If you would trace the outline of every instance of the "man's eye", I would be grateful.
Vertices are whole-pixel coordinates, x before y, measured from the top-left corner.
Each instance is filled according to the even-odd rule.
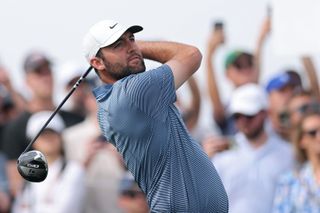
[[[122,43],[123,42],[119,41],[115,43],[113,47],[116,48],[120,47],[122,44]]]

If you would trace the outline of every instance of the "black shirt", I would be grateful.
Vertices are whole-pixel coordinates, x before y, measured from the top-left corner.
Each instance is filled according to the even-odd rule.
[[[2,150],[6,156],[10,160],[16,160],[25,149],[30,141],[26,135],[26,130],[27,122],[31,116],[31,112],[25,111],[19,115],[16,119],[8,123],[3,130],[2,135],[1,142],[2,146]],[[61,110],[59,114],[63,119],[65,123],[66,127],[71,126],[84,120],[84,117],[75,114],[70,112]]]

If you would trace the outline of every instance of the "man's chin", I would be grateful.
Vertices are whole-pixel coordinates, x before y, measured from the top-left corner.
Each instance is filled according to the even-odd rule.
[[[145,72],[145,69],[141,69],[136,72],[138,75],[138,73],[142,73]]]
[[[132,70],[134,74],[136,74],[140,73],[145,72],[146,69],[144,64],[140,64],[142,65],[135,67],[130,70]]]

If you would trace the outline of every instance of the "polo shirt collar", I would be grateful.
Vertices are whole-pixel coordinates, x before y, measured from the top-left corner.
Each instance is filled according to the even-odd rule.
[[[113,86],[112,84],[107,84],[100,86],[92,90],[93,94],[98,101],[101,102],[105,100],[110,96]]]

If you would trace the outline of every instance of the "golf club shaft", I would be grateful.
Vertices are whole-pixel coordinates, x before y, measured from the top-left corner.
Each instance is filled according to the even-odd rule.
[[[56,114],[61,108],[68,99],[73,93],[82,81],[90,72],[92,68],[91,65],[86,71],[78,80],[73,86],[72,88],[67,95],[62,101],[49,118],[37,134],[28,145],[22,154],[28,151],[40,135],[41,133],[47,126]]]

